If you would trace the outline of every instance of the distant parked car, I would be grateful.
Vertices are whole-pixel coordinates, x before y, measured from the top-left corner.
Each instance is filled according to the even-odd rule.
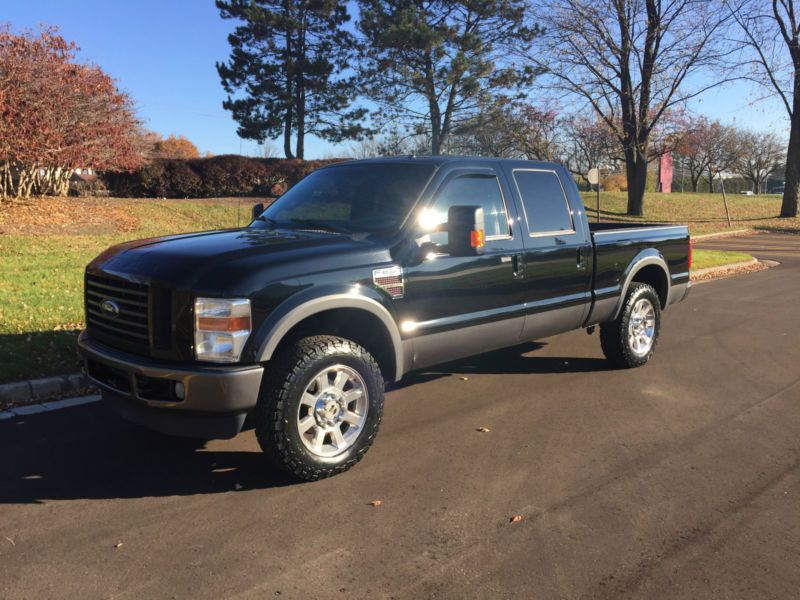
[[[740,194],[748,196],[752,196],[755,195],[753,191],[751,190],[744,190],[740,192]]]

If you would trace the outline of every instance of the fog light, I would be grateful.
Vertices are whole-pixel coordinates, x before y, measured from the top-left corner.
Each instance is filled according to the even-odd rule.
[[[175,397],[182,401],[185,397],[185,388],[183,382],[176,382],[174,386],[174,391]]]

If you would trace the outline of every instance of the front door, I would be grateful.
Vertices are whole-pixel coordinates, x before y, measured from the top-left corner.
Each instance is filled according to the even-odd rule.
[[[416,215],[416,243],[429,249],[421,263],[405,267],[406,287],[405,297],[398,305],[402,334],[413,341],[413,367],[417,368],[513,344],[519,339],[524,321],[524,308],[522,304],[523,277],[518,268],[522,250],[522,244],[519,234],[513,236],[510,221],[508,194],[493,168],[458,168],[445,176],[427,204]],[[447,233],[444,228],[449,208],[455,205],[474,205],[483,207],[486,245],[484,253],[474,256],[452,256],[447,253]]]

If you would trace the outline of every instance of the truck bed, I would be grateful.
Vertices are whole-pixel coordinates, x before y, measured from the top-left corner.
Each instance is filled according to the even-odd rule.
[[[687,226],[655,223],[590,223],[589,227],[594,248],[593,289],[593,307],[590,317],[591,323],[598,323],[611,318],[624,287],[628,267],[644,256],[662,257],[669,270],[669,281],[664,282],[664,306],[676,299],[670,297],[670,290],[678,288],[689,281],[689,234]]]

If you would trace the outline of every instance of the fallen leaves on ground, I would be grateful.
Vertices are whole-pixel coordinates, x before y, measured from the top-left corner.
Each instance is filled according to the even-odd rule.
[[[720,267],[713,271],[700,274],[696,273],[692,273],[691,278],[692,282],[729,277],[745,273],[760,271],[770,268],[770,264],[763,262],[756,262],[730,268]]]
[[[0,207],[0,233],[12,235],[51,235],[96,234],[135,231],[139,226],[139,221],[122,202],[114,202],[106,199],[90,198],[62,198],[49,197],[4,203]]]
[[[510,520],[511,523],[518,523],[522,521],[523,519],[522,515],[517,514],[519,515],[514,515]]]
[[[123,546],[123,543],[121,542],[117,542],[114,546],[115,549],[119,548]]]
[[[486,427],[480,427],[476,429],[476,431],[484,433],[490,432],[490,429]]]
[[[377,499],[369,502],[369,505],[373,507],[377,507],[381,506],[383,501],[378,499]]]

